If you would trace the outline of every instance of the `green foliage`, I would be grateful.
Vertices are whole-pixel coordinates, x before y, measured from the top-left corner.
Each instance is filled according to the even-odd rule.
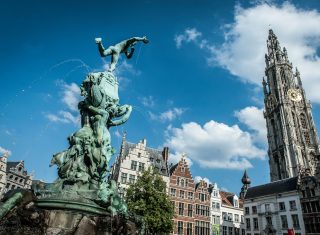
[[[126,197],[129,211],[143,217],[147,233],[158,234],[168,233],[172,231],[173,227],[173,223],[174,209],[169,197],[166,192],[166,184],[161,177],[161,176],[150,169],[143,172],[141,176],[137,179],[136,183],[131,185],[130,186],[127,191],[127,195]]]

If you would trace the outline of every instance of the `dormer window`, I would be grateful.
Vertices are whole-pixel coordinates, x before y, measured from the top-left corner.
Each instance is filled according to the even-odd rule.
[[[239,207],[238,200],[235,200],[234,202],[234,206],[237,207]]]

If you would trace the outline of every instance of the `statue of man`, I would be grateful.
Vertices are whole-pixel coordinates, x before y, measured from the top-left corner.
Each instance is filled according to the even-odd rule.
[[[109,72],[113,72],[114,71],[120,55],[122,53],[124,53],[129,60],[132,56],[134,51],[134,47],[133,47],[137,42],[141,41],[145,43],[145,44],[149,42],[145,35],[144,37],[135,37],[125,40],[124,40],[117,44],[113,46],[109,46],[106,50],[102,45],[101,38],[96,38],[95,40],[98,45],[98,47],[101,57],[105,57],[111,55],[111,61],[110,66],[108,70]]]

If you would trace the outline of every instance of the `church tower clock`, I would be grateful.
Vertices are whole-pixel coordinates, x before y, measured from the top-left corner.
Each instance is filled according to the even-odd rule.
[[[307,100],[302,84],[299,71],[297,69],[293,72],[292,64],[288,59],[286,48],[281,49],[277,37],[270,29],[267,44],[267,48],[268,52],[265,56],[266,67],[265,71],[266,79],[263,77],[263,85],[265,109],[264,116],[267,124],[268,140],[269,149],[268,149],[270,172],[271,181],[297,176],[299,171],[303,169],[309,171],[312,176],[315,172],[316,162],[316,155],[319,154],[319,146],[317,133],[311,111],[311,103]]]

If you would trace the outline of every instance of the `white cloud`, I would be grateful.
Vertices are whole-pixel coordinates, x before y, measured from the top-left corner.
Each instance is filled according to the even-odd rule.
[[[253,131],[252,138],[253,136],[253,142],[259,143],[263,145],[263,146],[267,146],[267,135],[266,122],[263,116],[263,110],[253,106],[251,106],[235,112],[235,115],[241,123],[245,124],[249,129]]]
[[[155,103],[153,96],[146,96],[148,97],[143,97],[139,98],[139,99],[143,106],[147,107],[151,108],[149,107],[154,107]]]
[[[78,104],[81,100],[80,89],[78,85],[74,83],[68,84],[65,83],[60,81],[58,84],[60,84],[62,88],[62,93],[63,95],[61,99],[62,103],[66,106],[63,108],[67,110],[59,110],[57,114],[46,114],[46,116],[50,121],[54,122],[67,123],[71,123],[75,125],[80,125],[80,117],[78,109]]]
[[[174,39],[176,43],[176,47],[179,48],[181,47],[183,42],[196,42],[199,37],[201,37],[202,33],[200,32],[195,28],[188,28],[183,32],[185,33],[176,35]]]
[[[186,110],[187,109],[175,107],[156,115],[158,114],[155,114],[150,111],[148,112],[151,119],[154,120],[162,121],[163,122],[168,121],[172,121],[180,117]]]
[[[215,45],[207,39],[198,36],[197,45],[208,53],[208,63],[213,66],[222,66],[244,82],[248,82],[257,86],[261,86],[261,80],[264,75],[265,64],[264,55],[267,51],[266,41],[268,34],[269,24],[277,36],[281,45],[287,48],[289,59],[300,70],[303,84],[308,96],[313,102],[320,103],[320,83],[318,79],[320,72],[320,59],[317,51],[320,46],[320,29],[319,25],[320,19],[320,13],[316,10],[305,9],[299,8],[289,2],[285,2],[280,5],[273,4],[266,1],[258,1],[258,4],[245,9],[239,6],[235,7],[234,23],[223,25],[225,39],[223,45]]]
[[[204,180],[208,185],[211,184],[211,181],[207,178],[206,177],[204,178],[200,176],[195,176],[194,179],[195,183],[198,183],[202,180]]]
[[[7,154],[8,156],[11,155],[11,151],[0,146],[0,155],[2,155]]]
[[[74,83],[70,83],[72,84],[63,84],[63,96],[62,100],[67,106],[70,110],[74,111],[78,111],[78,104],[81,98],[80,91],[80,89],[78,85]]]
[[[116,137],[121,138],[122,137],[118,129],[114,132],[114,133]]]
[[[191,167],[193,163],[190,158],[185,155],[184,153],[178,153],[180,152],[171,153],[170,151],[168,160],[170,164],[174,164],[173,165],[178,163],[181,159],[183,157],[187,163],[189,167]]]
[[[177,128],[169,127],[166,137],[165,146],[167,146],[171,149],[173,153],[178,152],[186,152],[191,160],[198,163],[201,167],[214,168],[237,169],[244,169],[252,167],[252,165],[249,160],[252,159],[264,159],[265,155],[265,151],[255,146],[252,139],[253,139],[250,133],[241,130],[237,125],[229,126],[223,123],[219,123],[212,120],[201,126],[194,122],[182,124],[182,128]]]

